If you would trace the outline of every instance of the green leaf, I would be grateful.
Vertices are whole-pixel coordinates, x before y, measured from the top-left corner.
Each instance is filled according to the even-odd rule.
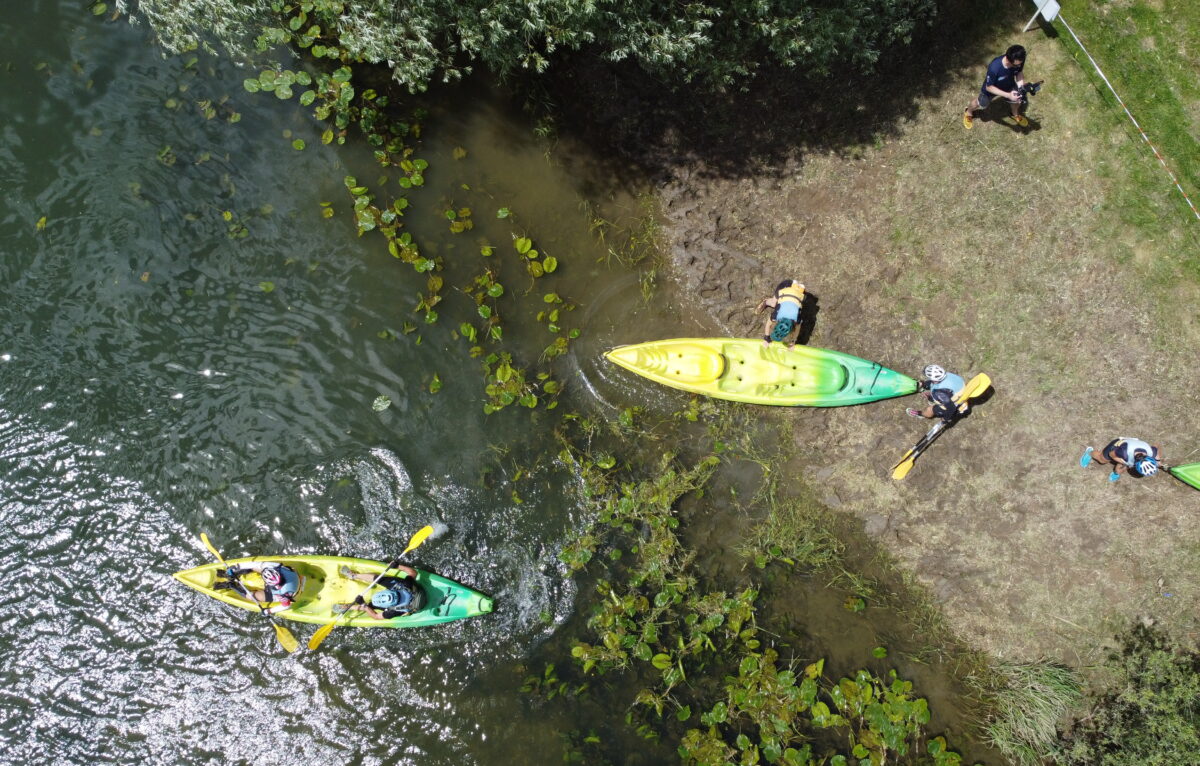
[[[39,218],[35,225],[36,231],[42,232],[46,228],[47,222],[47,216],[43,216]]]
[[[488,295],[493,298],[497,298],[503,295],[504,291],[503,285],[499,283],[494,283],[488,287],[487,292]]]
[[[332,74],[333,81],[340,83],[345,83],[349,82],[352,76],[352,70],[348,67],[344,66],[335,70]]]
[[[886,658],[888,653],[886,647],[880,646],[876,646],[872,651],[872,655],[876,658]]]
[[[311,104],[315,101],[317,94],[312,89],[306,90],[301,94],[299,101],[301,105],[307,106]]]
[[[676,717],[678,721],[687,721],[691,716],[691,710],[690,706],[685,705],[676,710]]]
[[[543,301],[548,304],[555,303],[561,303],[562,301],[561,297],[556,293],[551,292],[544,295],[543,297]]]
[[[497,210],[497,218],[502,219],[510,217],[511,211],[507,207],[503,207]]]
[[[478,305],[478,313],[482,318],[487,319],[492,316],[492,311],[491,307],[485,304]]]
[[[279,99],[284,100],[291,98],[293,95],[293,89],[288,85],[281,85],[275,89],[275,94]]]
[[[293,148],[297,150],[303,150],[306,146],[305,142],[301,139],[295,139],[292,143]]]
[[[377,412],[381,412],[387,409],[391,406],[392,402],[388,396],[380,395],[374,401],[372,405],[372,409]]]
[[[326,129],[322,134],[321,139],[322,143],[327,145],[331,143],[334,137],[333,129]]]
[[[532,246],[532,242],[529,238],[523,237],[519,237],[514,240],[514,246],[517,252],[523,255],[529,251]]]
[[[650,663],[656,668],[660,670],[664,670],[672,666],[673,662],[669,655],[662,653],[658,653],[653,656]]]
[[[457,160],[461,160],[467,156],[467,150],[462,147],[457,147],[453,149],[452,154],[453,159]]]
[[[556,269],[558,264],[556,259],[552,256],[547,256],[541,263],[544,273],[553,273]]]
[[[482,256],[488,257],[493,255],[493,247],[484,245],[486,246],[481,247],[480,251]]]
[[[249,92],[254,93],[260,92],[261,88],[258,78],[246,78],[243,82],[244,89]]]
[[[442,386],[442,382],[439,377],[437,373],[435,372],[429,386],[429,392],[432,394],[436,394],[440,390]]]
[[[275,288],[275,283],[268,281],[263,281],[258,284],[261,291],[265,293],[271,293]]]
[[[107,12],[107,7],[106,3],[100,2],[92,6],[92,14],[98,16],[102,15]]]

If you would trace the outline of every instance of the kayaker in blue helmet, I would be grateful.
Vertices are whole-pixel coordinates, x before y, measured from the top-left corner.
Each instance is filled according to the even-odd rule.
[[[765,348],[772,342],[786,342],[788,350],[794,348],[799,338],[800,326],[800,316],[805,294],[805,286],[797,280],[787,279],[778,284],[773,296],[763,299],[756,309],[756,313],[760,313],[768,309],[772,310],[764,326],[763,342]]]
[[[949,372],[939,365],[931,364],[923,369],[923,379],[917,384],[923,395],[931,403],[922,410],[911,408],[906,409],[906,413],[912,416],[930,419],[936,417],[945,418],[951,415],[955,409],[952,400],[965,388],[965,380],[959,375]]]
[[[384,620],[411,614],[424,606],[425,599],[424,592],[416,581],[417,572],[413,568],[403,565],[398,565],[392,568],[398,570],[402,576],[383,576],[377,583],[381,589],[376,591],[367,602],[359,595],[352,604],[339,605],[341,612],[362,611],[375,619]],[[377,575],[370,573],[355,573],[347,566],[342,566],[338,571],[343,577],[368,584],[374,581]]]
[[[238,567],[218,572],[218,577],[224,575],[228,580],[219,580],[213,585],[214,590],[230,589],[238,590],[261,604],[276,603],[272,611],[289,608],[303,586],[304,578],[292,568],[275,562],[247,562]],[[263,588],[252,590],[235,581],[251,573],[258,573],[261,577]]]
[[[1093,454],[1094,448],[1088,445],[1079,461],[1081,466],[1086,468],[1093,462],[1102,465],[1114,465],[1108,479],[1111,483],[1119,480],[1121,473],[1126,472],[1133,476],[1149,477],[1157,474],[1163,455],[1162,450],[1156,445],[1152,445],[1143,440],[1130,437],[1119,437],[1106,445],[1099,456]]]

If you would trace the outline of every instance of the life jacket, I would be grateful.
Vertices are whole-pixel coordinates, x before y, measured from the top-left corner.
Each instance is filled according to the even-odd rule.
[[[804,288],[793,282],[790,286],[779,289],[776,293],[776,298],[781,302],[786,300],[793,302],[798,306],[802,305],[805,293]]]
[[[1143,440],[1129,437],[1120,437],[1116,442],[1113,450],[1115,454],[1121,457],[1128,465],[1132,466],[1136,464],[1139,453],[1147,457],[1155,458],[1155,452],[1153,446]]]

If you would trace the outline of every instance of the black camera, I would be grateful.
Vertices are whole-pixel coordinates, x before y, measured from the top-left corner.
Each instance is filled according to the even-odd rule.
[[[1039,91],[1044,81],[1038,81],[1033,83],[1026,83],[1019,87],[1018,91],[1020,96],[1020,103],[1023,105],[1027,105],[1029,100],[1029,96],[1036,95]]]

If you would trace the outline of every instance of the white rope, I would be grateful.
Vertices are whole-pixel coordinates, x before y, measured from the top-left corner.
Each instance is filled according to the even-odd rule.
[[[1150,140],[1101,69],[1060,12],[1056,20],[1061,21],[1077,44],[1087,57],[1098,74],[1139,132],[1142,138],[1152,151],[1197,219],[1200,220],[1200,212],[1184,190],[1158,150]]]

